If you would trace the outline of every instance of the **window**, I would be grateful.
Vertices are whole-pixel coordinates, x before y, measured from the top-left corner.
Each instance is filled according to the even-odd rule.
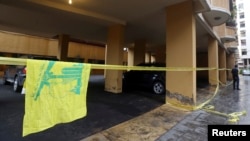
[[[241,21],[243,22],[240,22],[240,27],[243,28],[245,27],[245,21]]]
[[[244,39],[241,40],[241,45],[244,46],[246,46],[246,40]]]
[[[244,66],[247,66],[248,64],[248,60],[247,59],[243,59],[244,63]]]
[[[240,19],[244,19],[245,18],[244,13],[245,12],[242,12],[238,15],[240,15]]]
[[[244,10],[244,6],[243,3],[240,3],[238,6],[239,10]]]
[[[245,49],[243,50],[242,51],[242,55],[247,55],[247,50]]]
[[[246,33],[245,30],[241,30],[243,31],[240,31],[240,36],[242,37],[246,37]]]

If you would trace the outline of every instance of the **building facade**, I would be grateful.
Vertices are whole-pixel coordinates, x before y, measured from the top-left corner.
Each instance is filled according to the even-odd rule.
[[[237,23],[238,33],[239,47],[238,45],[239,54],[238,63],[240,68],[249,68],[250,66],[250,13],[248,12],[250,7],[250,1],[248,0],[236,0],[236,2],[237,8],[236,6],[237,12]]]

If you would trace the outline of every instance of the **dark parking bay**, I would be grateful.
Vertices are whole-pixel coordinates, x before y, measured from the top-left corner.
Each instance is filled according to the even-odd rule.
[[[160,106],[165,103],[165,95],[152,95],[151,93],[141,90],[136,90],[124,93],[118,94],[109,93],[104,91],[104,79],[102,75],[92,75],[90,79],[88,86],[87,97],[87,116],[72,122],[63,124],[59,124],[51,128],[41,132],[32,134],[22,138],[22,125],[24,113],[24,99],[25,95],[14,93],[11,86],[0,84],[0,141],[53,141],[57,140],[64,141],[77,141],[84,138],[96,133],[133,118],[153,109]]]

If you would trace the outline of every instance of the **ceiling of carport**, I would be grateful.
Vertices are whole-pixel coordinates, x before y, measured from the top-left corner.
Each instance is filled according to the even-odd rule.
[[[74,4],[69,5],[67,0],[11,0],[0,0],[0,30],[15,32],[50,38],[57,36],[59,34],[69,34],[73,38],[83,40],[87,42],[94,42],[104,44],[106,43],[108,26],[115,24],[123,24],[126,26],[125,37],[125,46],[129,47],[137,39],[147,39],[147,45],[152,49],[159,46],[163,46],[166,41],[166,17],[165,8],[170,5],[185,1],[186,0],[72,0]],[[197,22],[197,38],[202,38],[207,35],[207,34],[203,27]],[[204,50],[204,43],[207,40],[197,39],[197,49],[201,49]]]

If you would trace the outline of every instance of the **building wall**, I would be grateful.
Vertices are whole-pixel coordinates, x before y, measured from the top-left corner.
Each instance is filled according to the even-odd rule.
[[[84,62],[89,62],[86,60],[93,59],[100,60],[104,60],[105,56],[105,47],[99,47],[92,45],[83,44],[79,43],[71,42],[69,44],[69,48],[68,57],[73,58],[79,58],[84,59]]]
[[[58,43],[56,40],[52,40],[44,38],[40,38],[32,36],[29,36],[21,34],[12,33],[4,32],[0,32],[0,52],[13,53],[26,54],[45,55],[49,56],[53,56],[55,55],[57,51],[57,47]]]
[[[249,67],[250,61],[250,13],[248,12],[250,8],[250,1],[248,0],[236,0],[237,10],[237,25],[238,31],[239,47],[238,45],[239,52],[239,56],[241,60],[244,64],[243,63],[243,67]],[[244,13],[244,17],[242,17],[241,13]],[[245,26],[242,26],[242,23],[245,23]],[[245,31],[245,34],[242,34],[243,31]]]
[[[58,40],[38,37],[20,34],[7,32],[0,32],[0,56],[9,57],[16,57],[20,55],[31,55],[52,56],[57,56],[58,48]],[[69,42],[68,59],[73,62],[82,62],[96,64],[105,64],[105,47],[98,46],[80,43],[73,42]],[[92,70],[92,74],[103,74],[103,70],[98,69],[100,70]],[[127,64],[127,52],[124,51],[124,64]],[[0,70],[1,74],[5,67],[4,65],[0,65]]]

